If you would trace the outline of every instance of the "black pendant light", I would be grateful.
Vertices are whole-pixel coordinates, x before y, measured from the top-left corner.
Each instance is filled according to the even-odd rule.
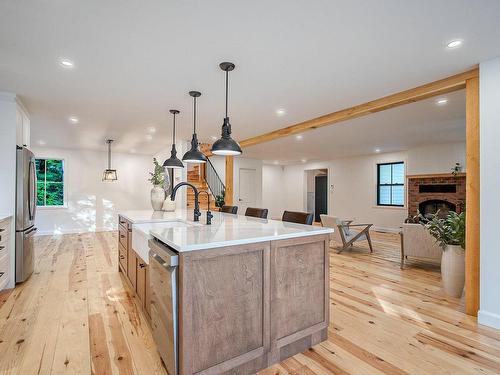
[[[233,63],[228,62],[224,62],[219,65],[222,70],[226,72],[226,91],[225,112],[225,116],[222,127],[222,131],[221,138],[214,143],[211,150],[213,154],[217,155],[232,156],[236,155],[240,155],[242,152],[240,145],[231,137],[231,126],[229,122],[228,111],[228,77],[229,71],[234,70],[235,66]]]
[[[170,158],[166,159],[163,164],[163,167],[170,168],[179,169],[184,167],[182,161],[177,158],[177,154],[175,142],[175,135],[176,125],[175,121],[176,115],[180,113],[178,110],[169,110],[171,111],[169,112],[173,114],[173,128],[172,145],[171,154]]]
[[[182,159],[184,161],[187,163],[205,163],[207,159],[205,155],[199,150],[199,143],[197,138],[196,129],[196,102],[198,97],[201,96],[201,93],[197,91],[190,91],[189,94],[193,98],[194,118],[193,122],[194,128],[191,143],[191,149],[185,153]]]
[[[102,181],[107,182],[116,181],[117,179],[117,172],[115,169],[111,169],[111,145],[113,141],[112,139],[107,139],[106,142],[108,146],[108,167],[103,173]]]

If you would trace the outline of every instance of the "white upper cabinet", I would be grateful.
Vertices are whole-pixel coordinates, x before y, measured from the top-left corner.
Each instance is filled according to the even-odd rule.
[[[24,146],[30,148],[30,120],[28,115],[24,108],[18,103],[17,107],[16,120],[16,144],[21,147]]]

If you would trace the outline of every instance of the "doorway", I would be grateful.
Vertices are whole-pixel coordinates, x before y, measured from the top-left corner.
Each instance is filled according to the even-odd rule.
[[[320,222],[320,214],[327,214],[328,210],[328,169],[314,169],[305,171],[306,176],[306,211],[314,214],[315,222]]]
[[[256,201],[256,169],[239,168],[239,184],[238,207],[239,205],[238,213],[244,214],[248,207],[255,207]]]

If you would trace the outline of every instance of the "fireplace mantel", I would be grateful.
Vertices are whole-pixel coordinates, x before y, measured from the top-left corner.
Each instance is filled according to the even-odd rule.
[[[455,178],[462,177],[466,177],[466,173],[465,172],[461,172],[454,175],[450,172],[451,173],[444,173],[426,174],[406,175],[407,180],[408,179],[421,178],[430,178],[449,177],[457,177]]]

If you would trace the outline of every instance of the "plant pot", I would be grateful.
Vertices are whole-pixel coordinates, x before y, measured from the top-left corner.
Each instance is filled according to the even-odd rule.
[[[167,196],[164,202],[162,207],[163,211],[170,212],[171,212],[175,211],[176,207],[176,202],[171,200],[171,196]]]
[[[152,189],[151,190],[151,203],[153,210],[157,211],[161,211],[163,206],[163,203],[165,199],[165,191],[161,185],[154,185]]]
[[[443,251],[441,265],[441,269],[443,288],[448,295],[458,298],[462,296],[465,280],[465,250],[458,245],[447,245]]]

